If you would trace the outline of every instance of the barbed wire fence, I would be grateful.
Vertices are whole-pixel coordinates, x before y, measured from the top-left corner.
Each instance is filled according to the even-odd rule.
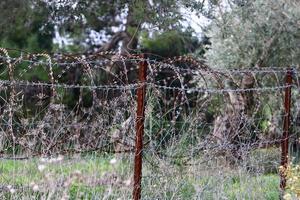
[[[33,195],[43,198],[92,198],[88,195],[104,198],[129,198],[133,187],[133,199],[173,199],[202,199],[209,198],[220,199],[228,195],[228,184],[234,184],[232,175],[241,174],[239,182],[248,188],[256,189],[258,179],[252,182],[249,177],[260,177],[262,173],[277,172],[279,166],[287,167],[289,146],[297,145],[299,133],[296,128],[290,129],[290,115],[298,116],[298,109],[289,109],[299,105],[290,103],[293,94],[290,89],[298,86],[297,69],[275,67],[240,69],[220,69],[212,68],[191,57],[179,57],[162,60],[157,60],[139,55],[122,56],[114,52],[103,52],[89,55],[35,54],[0,48],[0,87],[1,125],[0,152],[3,165],[1,183],[1,197],[14,196],[18,198],[27,198]],[[21,164],[29,172],[35,167],[37,171],[27,180],[19,180]],[[104,160],[99,166],[86,164],[97,157]],[[230,191],[242,199],[249,196],[249,191],[240,192]],[[263,199],[264,192],[252,194],[251,198]],[[281,173],[281,189],[285,188],[285,176]],[[261,152],[270,148],[270,160]],[[293,126],[298,126],[297,116],[292,121]],[[78,162],[78,168],[73,169],[73,162]],[[106,172],[101,168],[101,164],[108,167]],[[11,165],[13,170],[5,169],[6,165]],[[5,170],[10,171],[9,175],[5,174]],[[97,189],[89,191],[89,187]],[[291,83],[292,75],[295,81]],[[289,129],[294,131],[289,135]]]

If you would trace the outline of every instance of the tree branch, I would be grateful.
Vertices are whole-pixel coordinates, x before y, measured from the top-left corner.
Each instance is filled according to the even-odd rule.
[[[127,37],[127,36],[126,32],[122,31],[115,33],[110,40],[110,41],[103,45],[99,50],[100,51],[108,51],[116,48],[119,42],[125,38]]]

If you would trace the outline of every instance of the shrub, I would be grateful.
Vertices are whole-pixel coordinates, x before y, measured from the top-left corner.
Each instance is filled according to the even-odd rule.
[[[290,164],[287,168],[285,174],[286,172],[287,182],[286,191],[283,198],[286,200],[299,199],[300,199],[300,166],[299,164],[297,165]]]

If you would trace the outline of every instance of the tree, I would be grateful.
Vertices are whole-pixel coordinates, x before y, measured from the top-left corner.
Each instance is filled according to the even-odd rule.
[[[45,4],[39,3],[32,0],[4,0],[0,2],[0,17],[1,21],[0,26],[0,41],[1,47],[24,49],[31,51],[39,51],[44,50],[51,51],[52,47],[52,42],[54,31],[53,26],[46,25],[47,20],[48,12],[45,8]]]
[[[201,11],[203,8],[203,2],[199,2],[191,0],[169,1],[154,0],[150,1],[146,0],[136,1],[121,0],[115,1],[110,0],[106,1],[80,0],[73,0],[71,1],[59,1],[63,3],[59,4],[55,1],[49,1],[47,4],[51,14],[50,23],[57,25],[62,32],[71,33],[75,43],[83,45],[83,42],[89,51],[94,48],[99,51],[115,50],[120,47],[123,54],[134,52],[140,45],[140,34],[143,32],[151,33],[156,32],[166,32],[176,30],[183,30],[182,23],[185,21],[181,10],[184,7],[189,10],[194,9]],[[97,36],[99,41],[95,41],[91,35]]]
[[[237,4],[230,4],[230,9],[225,10],[220,9],[213,21],[207,34],[212,44],[206,55],[207,62],[211,67],[220,68],[250,68],[254,67],[258,68],[269,67],[283,67],[299,65],[300,59],[299,38],[300,32],[299,24],[300,16],[300,2],[296,0],[256,0],[254,1],[241,1]],[[215,119],[214,134],[221,139],[225,134],[229,138],[231,143],[235,143],[235,139],[234,135],[238,129],[240,136],[243,132],[241,128],[248,116],[254,115],[253,110],[258,110],[256,109],[258,98],[254,99],[253,92],[239,94],[229,93],[229,98],[223,112]],[[236,83],[240,88],[250,88],[255,86],[255,80],[251,73],[244,75],[240,81]],[[232,119],[240,119],[240,124],[234,124]],[[233,104],[233,108],[229,107]]]
[[[208,34],[212,43],[210,50],[206,54],[207,60],[210,66],[215,66],[219,68],[224,68],[235,67],[239,68],[276,66],[283,67],[299,64],[300,60],[299,37],[300,32],[299,23],[300,16],[299,5],[299,1],[293,0],[266,0],[249,1],[242,6],[233,6],[231,10],[223,13],[219,13],[219,17],[215,18]]]

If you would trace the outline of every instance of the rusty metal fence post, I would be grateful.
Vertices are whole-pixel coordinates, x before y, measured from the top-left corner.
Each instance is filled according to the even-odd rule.
[[[136,127],[135,148],[134,169],[134,177],[133,196],[133,200],[137,200],[141,199],[141,190],[142,168],[142,158],[143,142],[144,128],[145,108],[146,82],[147,62],[144,58],[144,55],[141,56],[142,59],[139,64],[139,81],[140,85],[137,91],[137,104],[136,123]]]
[[[287,87],[286,88],[285,90],[284,107],[285,110],[284,115],[283,134],[281,144],[281,151],[282,149],[281,156],[281,160],[280,179],[280,188],[282,192],[285,190],[286,184],[286,174],[285,174],[288,164],[289,141],[290,118],[291,117],[290,113],[291,103],[291,97],[292,77],[292,68],[287,71],[285,83]]]

